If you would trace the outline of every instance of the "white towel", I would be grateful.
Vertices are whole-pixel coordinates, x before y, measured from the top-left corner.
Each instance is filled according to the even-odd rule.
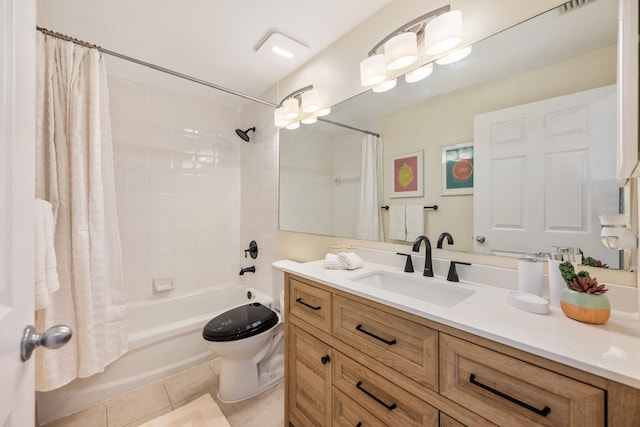
[[[401,205],[397,206],[389,206],[389,234],[388,238],[392,240],[406,240],[405,221],[405,206]]]
[[[413,206],[406,206],[406,241],[413,241],[419,236],[424,234],[424,206],[420,205]]]
[[[352,252],[346,252],[342,253],[339,253],[337,256],[338,261],[345,266],[346,269],[351,270],[363,267],[364,263],[362,259],[356,254]]]
[[[35,199],[35,222],[34,226],[35,248],[34,253],[35,257],[34,262],[35,296],[35,310],[45,309],[50,304],[50,294],[59,289],[60,285],[57,273],[57,264],[54,245],[54,237],[55,231],[53,215],[53,211],[51,203],[41,199]]]
[[[345,265],[341,263],[338,259],[338,255],[330,253],[327,253],[323,265],[324,269],[345,269],[346,267]]]

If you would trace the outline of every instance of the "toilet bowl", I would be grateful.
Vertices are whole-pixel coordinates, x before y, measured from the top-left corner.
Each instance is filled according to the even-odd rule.
[[[220,382],[218,395],[222,402],[235,402],[254,396],[282,379],[284,375],[284,334],[281,320],[276,312],[259,303],[250,303],[229,310],[215,317],[206,324],[202,334],[207,348],[220,358]]]

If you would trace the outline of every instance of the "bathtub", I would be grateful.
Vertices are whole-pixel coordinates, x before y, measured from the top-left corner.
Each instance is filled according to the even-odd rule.
[[[251,302],[259,302],[271,308],[273,302],[272,298],[254,289],[241,285],[222,285],[183,295],[128,304],[129,329],[128,352],[119,359],[107,366],[104,372],[88,378],[78,379],[65,386],[53,391],[37,393],[37,403],[38,421],[42,424],[89,407],[97,403],[159,380],[178,372],[212,359],[212,354],[204,347],[201,334],[205,324],[216,315],[233,307]]]

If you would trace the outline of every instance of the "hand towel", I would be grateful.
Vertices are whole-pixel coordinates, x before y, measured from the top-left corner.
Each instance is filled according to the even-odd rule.
[[[420,205],[413,206],[406,206],[406,240],[412,242],[419,236],[424,234],[424,206]]]
[[[356,254],[352,252],[345,252],[337,255],[337,258],[340,263],[344,265],[346,269],[351,270],[363,267],[364,263],[362,259]]]
[[[341,263],[338,259],[338,255],[330,253],[327,253],[323,265],[324,269],[345,269],[346,267],[345,265]]]
[[[35,199],[35,214],[34,235],[35,239],[34,258],[35,300],[35,310],[45,309],[49,305],[50,299],[50,294],[59,289],[60,285],[57,273],[57,264],[54,245],[54,238],[55,230],[53,216],[53,211],[51,203],[40,199]]]
[[[405,221],[405,206],[402,205],[398,206],[389,206],[389,234],[388,238],[392,240],[406,240]]]

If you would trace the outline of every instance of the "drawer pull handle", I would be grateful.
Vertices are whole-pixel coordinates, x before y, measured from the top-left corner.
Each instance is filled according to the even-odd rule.
[[[512,402],[533,412],[539,415],[546,417],[550,413],[551,409],[547,405],[541,410],[534,407],[513,397],[499,391],[479,382],[475,378],[475,374],[470,374],[469,382],[473,384],[478,386],[496,395]]]
[[[362,422],[358,422],[358,425],[357,423],[355,427],[361,427],[362,426]]]
[[[398,342],[394,339],[390,341],[384,339],[370,332],[363,329],[361,324],[360,324],[356,326],[356,330],[357,330],[380,341],[381,341],[388,345],[393,345],[397,343]]]
[[[313,306],[309,304],[302,301],[302,298],[298,298],[297,297],[296,302],[301,304],[307,307],[313,309],[311,310],[316,310],[316,311],[321,309],[321,306]]]
[[[326,355],[321,357],[321,362],[324,366],[325,365],[331,360],[329,355]]]
[[[387,404],[379,398],[367,390],[363,387],[362,386],[362,381],[359,381],[356,385],[356,387],[370,397],[390,411],[396,408],[398,406],[394,403],[390,405]]]

